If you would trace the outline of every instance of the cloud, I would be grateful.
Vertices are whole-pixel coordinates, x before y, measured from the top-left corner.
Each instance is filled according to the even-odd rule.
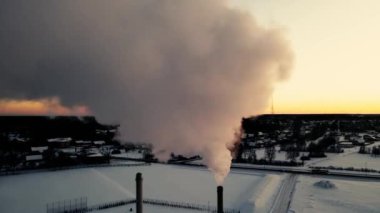
[[[173,152],[188,155],[201,153],[210,169],[215,172],[220,185],[224,176],[228,173],[232,155],[227,148],[232,146],[234,135],[234,129],[239,127],[241,117],[261,112],[265,108],[275,83],[286,78],[291,68],[293,55],[288,42],[280,30],[260,27],[249,13],[228,7],[226,1],[214,0],[205,1],[199,0],[186,1],[182,0],[120,0],[104,1],[100,0],[82,1],[71,0],[63,1],[38,0],[32,1],[10,1],[2,1],[0,12],[0,54],[0,68],[1,72],[0,85],[0,98],[26,99],[39,99],[49,97],[59,97],[64,105],[88,105],[95,115],[103,121],[121,122],[122,137],[128,140],[149,142],[154,145],[155,153],[165,159]]]
[[[0,101],[0,115],[72,115],[81,116],[90,115],[91,113],[87,106],[81,105],[77,105],[69,107],[67,106],[63,106],[58,98],[54,97],[55,98],[49,98],[29,100],[24,100],[2,99]]]

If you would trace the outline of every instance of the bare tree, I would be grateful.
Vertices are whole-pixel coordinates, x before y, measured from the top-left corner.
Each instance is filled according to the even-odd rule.
[[[291,162],[295,162],[297,157],[299,156],[299,153],[296,147],[292,146],[291,146],[287,148],[286,151],[286,158],[290,160]]]
[[[372,149],[372,156],[377,157],[380,153],[380,146],[376,146],[378,147],[374,146]]]
[[[257,159],[256,150],[254,149],[250,149],[249,153],[248,154],[248,161],[249,163],[253,163],[257,161]]]
[[[271,163],[275,158],[276,151],[274,146],[269,146],[265,148],[265,156],[267,160]]]
[[[102,146],[99,150],[101,153],[105,158],[108,163],[109,163],[111,158],[112,148],[108,146]]]

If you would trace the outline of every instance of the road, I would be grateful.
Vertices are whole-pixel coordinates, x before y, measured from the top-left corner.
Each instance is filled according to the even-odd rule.
[[[288,174],[286,178],[283,182],[280,189],[278,194],[277,195],[274,203],[270,211],[270,213],[287,213],[290,206],[297,179],[298,174]]]
[[[365,179],[380,180],[380,173],[376,173],[358,172],[354,171],[336,170],[330,170],[326,173],[317,173],[313,172],[311,168],[307,166],[301,167],[286,167],[282,166],[262,165],[246,164],[238,163],[234,163],[231,165],[231,169],[254,170],[262,170],[278,172],[282,172],[294,174],[314,175],[325,176],[330,176],[345,177]],[[191,163],[193,162],[180,163],[172,162],[171,165],[187,166],[198,167],[207,167],[200,163]],[[168,164],[166,163],[159,163],[162,164]],[[141,159],[137,161],[142,161]]]
[[[328,173],[323,174],[319,173],[313,173],[311,169],[312,168],[302,167],[286,167],[274,166],[270,166],[243,164],[232,164],[231,169],[263,170],[281,172],[283,172],[295,174],[314,175],[325,176],[333,176],[344,177],[357,178],[364,179],[362,178],[369,179],[380,180],[380,174],[378,173],[372,173],[358,172],[341,170],[328,170]]]

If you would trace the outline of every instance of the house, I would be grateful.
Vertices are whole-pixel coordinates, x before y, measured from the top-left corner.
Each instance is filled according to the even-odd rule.
[[[87,154],[83,160],[86,163],[105,163],[107,162],[107,158],[102,154],[98,152],[99,153],[89,153],[88,156]]]
[[[32,152],[25,156],[25,166],[30,167],[38,166],[44,162],[43,160],[43,156],[40,152],[36,151],[32,151]]]
[[[105,135],[109,132],[107,130],[97,129],[96,130],[96,134],[103,135]]]
[[[66,137],[68,138],[51,138],[46,141],[52,146],[55,147],[65,147],[69,146],[72,141],[72,138],[70,137]]]
[[[25,156],[25,160],[28,161],[38,161],[43,160],[43,158],[42,154],[41,154],[38,152],[31,152],[31,153]]]
[[[40,146],[38,147],[31,147],[31,151],[33,152],[37,152],[42,153],[47,150],[48,150],[48,146]]]
[[[94,145],[100,146],[105,144],[105,141],[94,141],[94,143],[93,141]]]
[[[80,146],[88,146],[92,144],[92,141],[78,140],[74,142],[76,143],[75,144],[79,145]]]
[[[59,148],[55,150],[59,150],[57,151],[67,154],[75,154],[81,151],[81,147],[66,147],[64,148]]]
[[[349,141],[340,141],[339,144],[342,148],[350,148],[354,147],[354,146],[353,142]]]

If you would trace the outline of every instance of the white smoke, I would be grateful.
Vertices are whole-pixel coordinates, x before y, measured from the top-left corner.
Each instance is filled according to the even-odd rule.
[[[0,60],[0,68],[2,72],[0,83],[0,98],[37,98],[59,97],[64,105],[86,104],[102,121],[117,121],[121,123],[122,136],[129,141],[142,141],[152,143],[156,154],[162,159],[167,159],[171,152],[186,155],[200,154],[210,170],[214,172],[218,184],[222,184],[224,177],[228,174],[232,157],[228,147],[233,146],[235,128],[239,127],[242,117],[258,113],[263,110],[272,91],[274,83],[286,77],[292,64],[292,53],[280,30],[264,28],[258,25],[250,14],[244,11],[228,7],[227,2],[219,0],[134,0],[82,0],[52,1],[38,0],[32,1],[3,1],[0,11],[0,49],[4,56]]]

